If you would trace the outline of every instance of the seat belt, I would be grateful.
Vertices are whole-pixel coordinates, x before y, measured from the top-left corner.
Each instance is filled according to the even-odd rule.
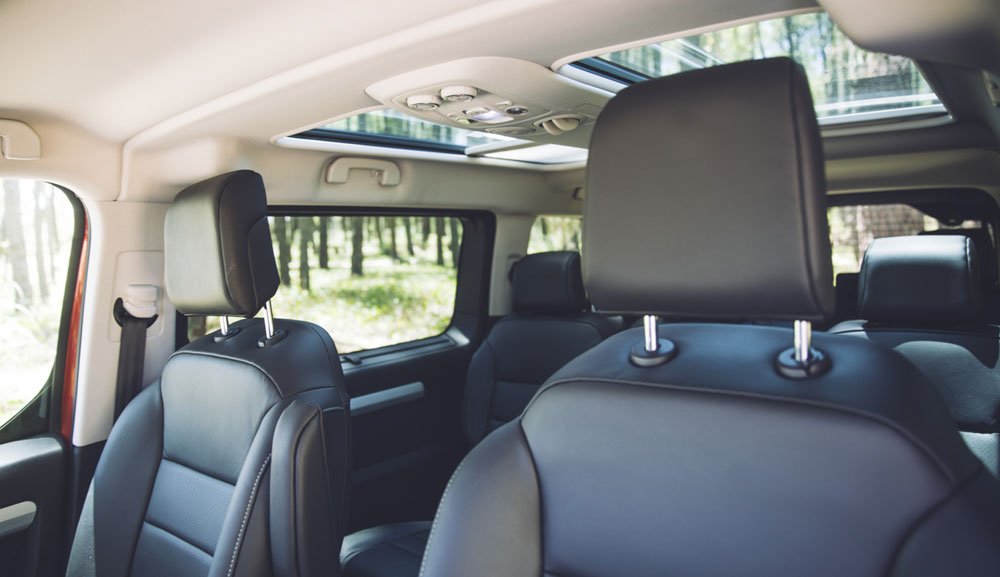
[[[113,310],[115,320],[121,328],[120,346],[117,372],[114,420],[116,421],[128,403],[142,390],[146,339],[146,331],[157,319],[156,306],[159,290],[155,285],[131,285],[127,289],[125,299],[119,298],[115,301]]]

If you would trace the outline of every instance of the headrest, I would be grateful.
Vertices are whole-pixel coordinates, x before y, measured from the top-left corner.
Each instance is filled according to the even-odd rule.
[[[275,294],[279,283],[267,218],[267,206],[263,180],[257,172],[240,170],[215,177],[193,185],[178,194],[167,212],[165,226],[166,291],[177,310],[188,315],[219,315],[252,316]]]
[[[982,228],[973,228],[971,229],[943,229],[921,232],[920,235],[937,236],[945,235],[950,236],[955,235],[966,236],[971,239],[976,249],[982,277],[986,287],[995,288],[998,283],[998,268],[997,255],[993,239],[989,232]]]
[[[515,313],[528,314],[568,314],[582,312],[589,306],[583,286],[579,253],[571,251],[529,254],[518,261],[513,270],[512,283],[513,308]]]
[[[961,323],[979,319],[982,308],[982,288],[974,242],[966,236],[912,236],[875,239],[867,250],[862,263],[859,285],[859,315],[867,321],[895,323]]]
[[[597,121],[590,146],[584,228],[584,276],[590,298],[600,311],[630,314],[657,313],[665,316],[727,319],[822,320],[834,311],[831,253],[827,222],[823,154],[809,87],[803,69],[788,58],[775,58],[691,71],[633,85],[612,98]]]

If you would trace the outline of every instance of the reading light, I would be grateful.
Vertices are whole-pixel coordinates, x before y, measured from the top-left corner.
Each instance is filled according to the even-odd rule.
[[[436,95],[428,94],[423,94],[421,95],[414,95],[407,98],[406,104],[409,108],[420,111],[430,111],[435,110],[441,106],[441,98]]]
[[[472,100],[478,95],[478,90],[474,87],[463,85],[456,85],[443,88],[440,92],[441,98],[450,102],[467,102]]]
[[[507,122],[513,120],[513,118],[496,111],[483,107],[477,107],[465,111],[465,113],[468,117],[484,123],[493,124]]]

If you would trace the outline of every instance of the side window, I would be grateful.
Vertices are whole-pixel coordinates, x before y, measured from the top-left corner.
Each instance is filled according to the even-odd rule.
[[[834,274],[858,272],[865,252],[875,238],[916,235],[922,232],[943,229],[960,229],[981,228],[984,224],[978,220],[968,220],[957,222],[943,222],[908,205],[902,204],[884,204],[880,205],[862,205],[836,206],[828,209],[828,216],[831,239]]]
[[[48,391],[59,349],[60,325],[64,313],[67,276],[74,263],[74,232],[77,226],[76,207],[64,191],[48,183],[30,180],[0,179],[2,194],[0,201],[0,331],[5,337],[0,351],[0,429],[4,429],[20,412],[33,423],[26,427],[26,435],[47,430],[49,403],[44,394]],[[29,414],[26,408],[36,399],[40,400],[37,410]]]
[[[569,250],[580,251],[582,247],[581,216],[539,216],[535,220],[531,229],[527,254],[543,252]]]
[[[463,225],[461,219],[445,215],[395,215],[354,214],[325,216],[297,215],[270,217],[273,245],[282,283],[273,301],[277,316],[311,321],[324,327],[337,343],[338,351],[343,354],[417,340],[442,334],[451,323],[455,305],[458,259],[461,247]],[[215,318],[194,317],[189,319],[189,339],[193,340],[219,327]]]

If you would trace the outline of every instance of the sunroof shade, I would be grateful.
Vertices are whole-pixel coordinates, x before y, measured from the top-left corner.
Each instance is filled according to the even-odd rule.
[[[852,43],[823,11],[781,17],[613,52],[575,62],[575,66],[613,78],[627,84],[684,71],[740,61],[788,55],[803,65],[808,75],[818,118],[847,122],[923,113],[945,113],[944,108],[914,63],[909,58],[865,51]]]
[[[513,138],[482,132],[462,129],[430,122],[390,109],[381,109],[352,116],[321,127],[317,130],[342,137],[349,134],[375,137],[379,140],[378,144],[386,144],[385,138],[398,139],[398,144],[413,148],[420,148],[419,143],[430,144],[432,148],[452,152],[463,153],[467,147],[501,141],[509,141]]]

